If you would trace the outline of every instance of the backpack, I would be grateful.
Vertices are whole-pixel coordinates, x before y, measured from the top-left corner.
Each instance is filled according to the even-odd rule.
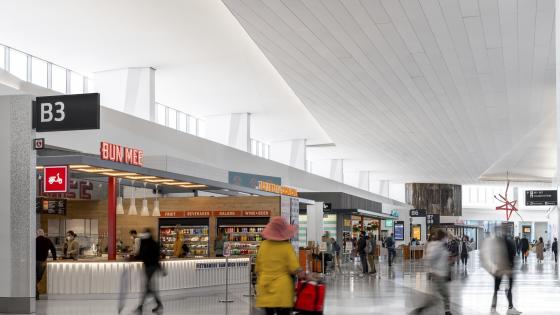
[[[459,246],[457,241],[455,240],[453,240],[449,243],[448,248],[449,251],[452,256],[456,256],[459,252]]]
[[[386,248],[390,249],[394,248],[394,242],[392,238],[390,237],[388,238],[387,238],[385,243],[386,247]]]

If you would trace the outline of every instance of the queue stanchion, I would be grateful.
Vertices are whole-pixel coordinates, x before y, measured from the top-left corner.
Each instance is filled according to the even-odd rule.
[[[225,284],[225,298],[220,300],[219,301],[219,302],[224,303],[230,303],[234,302],[233,300],[229,298],[229,258],[231,255],[231,244],[227,241],[224,245],[224,255],[226,262],[225,261],[226,267],[225,265],[226,272],[226,276],[225,274],[226,279]]]

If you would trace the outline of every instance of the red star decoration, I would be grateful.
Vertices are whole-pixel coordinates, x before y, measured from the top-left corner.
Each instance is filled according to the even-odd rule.
[[[509,221],[511,216],[513,213],[513,211],[518,211],[517,207],[516,209],[517,200],[511,201],[508,200],[508,191],[510,182],[508,179],[505,194],[505,198],[502,194],[497,195],[501,198],[494,196],[496,200],[497,200],[503,203],[502,205],[496,207],[496,210],[504,210],[506,211],[506,215],[507,221]]]

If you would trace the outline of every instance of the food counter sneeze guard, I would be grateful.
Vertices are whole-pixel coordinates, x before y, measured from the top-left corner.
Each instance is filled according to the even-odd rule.
[[[125,270],[131,275],[125,285],[126,291],[132,294],[138,294],[142,292],[143,271],[141,262],[49,262],[47,266],[47,293],[50,298],[62,298],[79,295],[83,298],[95,298],[95,295],[115,295],[119,293],[121,284],[121,276]],[[171,260],[161,261],[167,273],[166,277],[158,277],[157,287],[162,291],[166,291],[225,285],[226,275],[226,259],[189,259],[185,260]],[[229,258],[229,284],[248,284],[250,263],[248,258]]]

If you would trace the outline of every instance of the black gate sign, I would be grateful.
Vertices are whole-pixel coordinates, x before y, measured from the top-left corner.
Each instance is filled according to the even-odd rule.
[[[526,206],[550,206],[557,205],[557,190],[527,190],[525,193]]]
[[[411,209],[410,212],[410,217],[426,217],[427,212],[426,209]]]
[[[38,132],[81,130],[96,129],[100,129],[100,97],[99,93],[89,93],[87,94],[80,94],[38,97],[33,105],[33,126]]]

